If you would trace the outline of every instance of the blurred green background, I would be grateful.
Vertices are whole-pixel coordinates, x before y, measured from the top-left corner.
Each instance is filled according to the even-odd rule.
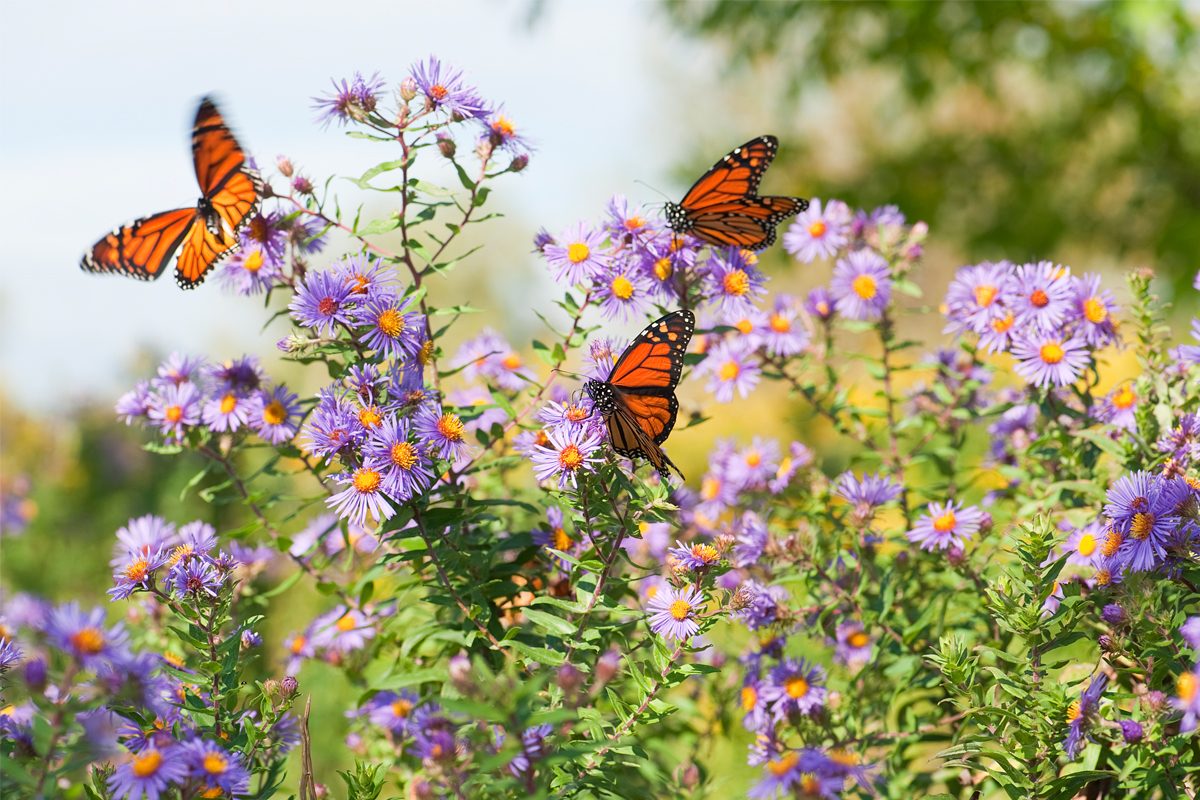
[[[641,62],[648,67],[636,96],[652,110],[633,120],[653,142],[662,117],[678,139],[652,155],[682,188],[727,149],[754,135],[773,131],[783,144],[763,191],[840,198],[859,208],[891,203],[932,228],[921,282],[934,309],[952,271],[961,264],[984,259],[1054,259],[1081,271],[1099,271],[1122,298],[1121,271],[1147,265],[1158,273],[1160,294],[1184,316],[1196,311],[1191,286],[1200,246],[1200,5],[1163,2],[953,3],[672,2],[621,6],[646,43],[661,34],[667,44]],[[132,516],[157,512],[176,522],[205,517],[219,526],[238,523],[235,509],[215,508],[179,493],[199,464],[185,457],[166,458],[141,451],[144,433],[117,424],[110,411],[117,394],[62,391],[54,402],[20,400],[19,376],[8,364],[0,429],[0,478],[9,497],[28,479],[29,527],[0,538],[0,579],[5,590],[104,604],[113,531]],[[528,285],[548,299],[552,289],[527,245],[537,227],[564,228],[574,218],[536,218],[520,202],[523,177],[498,186],[497,200],[510,214],[476,234],[493,245],[434,290],[434,300],[471,301],[492,310],[464,321],[448,348],[487,324],[519,341],[543,334],[519,297]],[[672,455],[696,481],[715,436],[762,433],[803,439],[832,467],[845,457],[827,430],[778,392],[767,390],[725,415],[716,407],[713,421],[672,440]],[[318,664],[301,672],[301,686],[321,686],[314,711],[328,721],[314,754],[324,781],[344,762],[342,712],[354,696],[335,671]],[[499,32],[496,52],[542,42],[556,15],[583,13],[545,2],[504,6],[512,27]],[[599,217],[610,192],[633,192],[638,175],[621,162],[593,165],[610,183],[581,198],[544,171],[535,185]],[[264,634],[273,661],[285,635],[324,608],[302,582],[287,592]],[[775,291],[803,291],[828,279],[828,266],[798,267],[777,247],[762,259]],[[148,376],[162,353],[148,341],[126,341],[123,376]],[[577,125],[605,126],[605,107],[626,97],[578,97]],[[942,325],[935,312],[905,319],[912,332],[934,337]],[[567,135],[537,142],[549,162],[576,147]],[[274,363],[271,374],[311,393],[316,381]],[[670,61],[673,52],[696,58],[712,81],[696,86],[691,64]],[[731,768],[743,762],[742,741],[716,755]],[[454,25],[472,26],[471,4],[455,5]],[[705,403],[697,385],[683,390],[685,410]],[[276,326],[256,351],[271,363]],[[467,71],[486,75],[487,51]],[[15,275],[11,264],[5,272],[9,303]],[[612,60],[633,58],[614,41]],[[195,350],[231,356],[200,340]],[[41,368],[71,373],[47,356]],[[753,432],[740,423],[747,419],[769,421]],[[425,51],[403,55],[401,65]]]

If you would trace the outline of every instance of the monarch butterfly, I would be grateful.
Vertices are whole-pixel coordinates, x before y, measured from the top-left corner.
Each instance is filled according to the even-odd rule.
[[[809,201],[797,197],[755,195],[758,185],[778,150],[778,139],[768,135],[752,139],[724,156],[691,187],[679,204],[667,203],[664,210],[668,226],[677,233],[688,233],[705,242],[719,246],[733,246],[755,250],[771,247],[775,240],[775,226],[783,220],[807,209]]]
[[[616,452],[628,458],[644,457],[665,477],[668,466],[683,478],[683,474],[659,446],[667,439],[676,421],[678,404],[674,391],[681,375],[684,355],[694,330],[695,318],[690,310],[679,310],[663,316],[643,330],[617,360],[606,381],[589,380],[583,387],[605,420],[610,439]]]
[[[248,166],[246,157],[211,98],[201,99],[194,123],[192,137],[193,160],[201,194],[196,206],[165,211],[138,219],[116,229],[96,243],[80,262],[82,270],[99,273],[119,273],[143,280],[159,278],[177,249],[176,278],[180,288],[190,289],[199,285],[212,267],[237,247],[237,231],[257,211],[263,187],[257,172]]]

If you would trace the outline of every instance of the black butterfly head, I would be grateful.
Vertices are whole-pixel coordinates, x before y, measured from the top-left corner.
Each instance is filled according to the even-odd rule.
[[[584,390],[592,400],[596,410],[606,417],[616,412],[616,397],[611,385],[601,381],[589,380],[584,385]]]
[[[668,227],[672,230],[678,233],[684,233],[691,229],[693,222],[691,218],[682,205],[676,203],[668,202],[663,206],[663,211]]]

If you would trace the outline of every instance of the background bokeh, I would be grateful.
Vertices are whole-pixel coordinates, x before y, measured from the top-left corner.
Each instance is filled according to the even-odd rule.
[[[266,166],[285,153],[319,183],[331,174],[354,175],[387,155],[315,123],[310,99],[356,69],[398,81],[413,61],[432,52],[462,68],[486,96],[501,102],[536,148],[529,170],[500,185],[495,201],[506,216],[482,229],[488,246],[434,295],[489,310],[462,323],[459,340],[490,324],[518,343],[541,333],[530,307],[547,308],[556,291],[529,244],[539,225],[554,230],[597,215],[615,191],[651,204],[680,193],[694,176],[726,150],[758,133],[775,132],[783,144],[765,191],[844,199],[854,207],[893,203],[933,230],[921,284],[938,288],[957,265],[984,258],[1051,259],[1105,275],[1110,286],[1133,265],[1154,268],[1165,301],[1184,296],[1200,261],[1200,4],[1153,2],[989,3],[510,2],[229,2],[172,6],[127,0],[100,4],[14,5],[0,29],[0,175],[0,218],[6,246],[0,260],[0,479],[8,497],[27,479],[28,529],[0,539],[3,589],[102,603],[113,531],[129,517],[156,511],[179,523],[199,516],[220,524],[237,514],[179,494],[197,465],[144,453],[140,433],[117,426],[110,410],[115,397],[174,349],[225,357],[251,351],[267,360],[273,375],[288,378],[287,368],[269,364],[285,325],[267,326],[257,301],[224,293],[215,284],[184,294],[168,278],[155,284],[84,275],[76,265],[88,244],[117,223],[152,210],[190,203],[195,191],[186,138],[197,95],[217,92],[243,143]],[[826,437],[799,406],[762,391],[746,407],[671,442],[688,474],[698,474],[712,437],[737,431],[748,417],[818,444]],[[829,277],[799,268],[777,248],[762,261],[776,288],[805,289]],[[267,639],[273,648],[318,605],[302,586],[292,590]],[[300,680],[324,687],[315,712],[337,719],[348,692],[316,664]],[[318,770],[339,766],[337,726],[329,727]],[[936,313],[905,320],[917,333],[941,330]],[[380,202],[345,185],[346,202]]]

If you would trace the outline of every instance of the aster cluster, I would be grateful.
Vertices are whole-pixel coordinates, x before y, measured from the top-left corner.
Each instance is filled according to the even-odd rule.
[[[257,215],[239,230],[239,245],[222,264],[217,277],[226,289],[247,296],[261,294],[292,285],[297,273],[302,273],[309,255],[320,252],[325,247],[325,227],[318,218],[294,214],[285,215],[278,210]]]
[[[354,659],[362,660],[368,655],[367,648],[380,633],[383,625],[395,612],[395,603],[352,605],[341,604],[313,619],[303,631],[289,634],[282,643],[288,658],[285,671],[294,674],[300,670],[305,659],[315,659],[336,665],[343,665]]]
[[[215,529],[202,521],[191,522],[178,528],[160,517],[148,515],[131,520],[116,533],[118,541],[111,564],[113,568],[113,587],[107,591],[112,600],[125,600],[138,591],[204,604],[214,603],[220,591],[230,585],[232,572],[241,565],[236,557],[219,549]]]
[[[174,353],[159,367],[155,378],[141,382],[118,400],[115,409],[118,416],[128,424],[138,423],[158,429],[168,442],[182,443],[186,440],[201,443],[215,436],[242,436],[249,430],[269,444],[280,445],[290,441],[296,433],[301,411],[297,396],[283,384],[271,385],[257,358],[249,356],[213,364],[199,358]]]

